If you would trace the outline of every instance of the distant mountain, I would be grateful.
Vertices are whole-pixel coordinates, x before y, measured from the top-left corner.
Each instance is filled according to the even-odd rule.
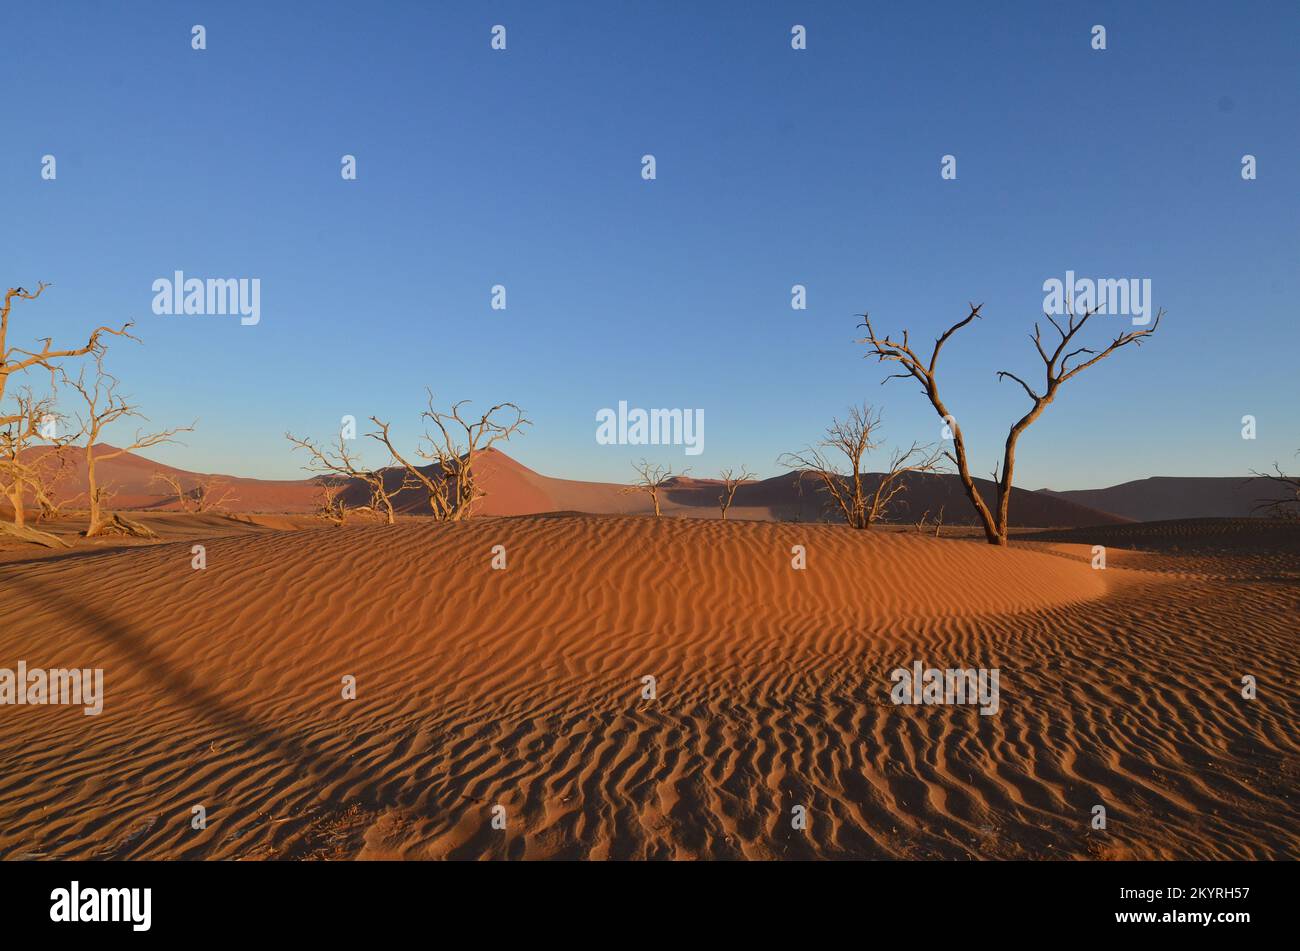
[[[793,521],[820,521],[839,518],[826,507],[827,500],[811,473],[791,473],[740,486],[730,517]],[[908,488],[897,500],[889,522],[916,522],[925,514],[931,522],[940,517],[946,525],[976,524],[976,516],[956,474],[908,474],[902,478]],[[1010,512],[1012,526],[1055,527],[1077,527],[1120,523],[1127,520],[1074,502],[1013,487]],[[664,510],[673,514],[714,516],[721,484],[712,480],[682,480],[668,492],[669,507]],[[993,505],[997,489],[991,481],[976,478],[976,486],[987,505]],[[873,491],[882,476],[873,473],[864,475],[868,491]]]
[[[1136,521],[1149,521],[1207,517],[1250,517],[1258,500],[1279,497],[1279,487],[1265,479],[1232,477],[1151,477],[1105,488],[1064,491],[1038,490],[1043,494]]]
[[[178,479],[184,490],[191,491],[203,481],[212,481],[216,496],[228,491],[233,501],[225,509],[232,512],[308,513],[312,511],[319,486],[311,480],[261,480],[228,475],[202,474],[165,465],[133,453],[125,453],[114,458],[96,462],[98,482],[112,493],[107,507],[125,510],[180,510],[174,495],[166,484],[154,478],[159,473]],[[64,466],[58,470],[55,499],[74,508],[85,508],[88,483],[83,450],[64,452]],[[51,451],[49,447],[38,447],[25,454],[24,459],[39,459]],[[100,451],[112,451],[114,447],[103,444]]]
[[[214,495],[228,495],[227,512],[307,514],[315,509],[320,493],[321,477],[296,480],[264,480],[188,472],[129,453],[96,465],[101,482],[113,490],[110,509],[166,511],[180,509],[173,491],[154,476],[161,472],[178,481],[187,493],[206,480],[214,484]],[[488,493],[474,508],[481,515],[519,515],[569,511],[596,514],[645,514],[654,511],[647,495],[617,484],[552,478],[533,471],[495,448],[482,453],[476,462],[479,484]],[[836,520],[812,476],[791,473],[739,486],[729,518],[810,522]],[[946,525],[974,524],[974,513],[955,475],[912,474],[906,477],[907,489],[894,510],[891,521],[916,522],[925,513],[931,522],[941,515]],[[1013,489],[1011,513],[1013,526],[1065,528],[1121,523],[1126,519],[1050,493]],[[717,518],[721,484],[717,480],[678,478],[665,489],[661,503],[666,515]],[[83,452],[71,452],[56,497],[84,508],[87,485]],[[427,514],[430,508],[424,491],[409,491],[394,499],[399,513]],[[342,496],[351,505],[366,504],[369,492],[359,482],[347,487]],[[994,485],[978,478],[975,482],[989,506],[993,505]],[[399,470],[386,470],[389,484],[395,487],[402,481]],[[865,475],[869,489],[875,487],[879,474]]]

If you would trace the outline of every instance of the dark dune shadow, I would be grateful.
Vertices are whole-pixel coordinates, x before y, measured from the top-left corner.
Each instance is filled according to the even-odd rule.
[[[43,583],[41,579],[25,576],[20,579],[11,576],[11,572],[0,569],[0,584],[21,585],[25,591],[37,594],[70,622],[82,625],[86,631],[124,651],[163,690],[171,694],[176,701],[189,706],[213,726],[235,733],[261,752],[295,763],[315,778],[332,778],[345,775],[352,769],[351,764],[314,747],[310,742],[287,734],[278,728],[258,721],[235,709],[211,691],[195,685],[189,674],[159,657],[145,641],[108,613],[70,598],[67,590]]]

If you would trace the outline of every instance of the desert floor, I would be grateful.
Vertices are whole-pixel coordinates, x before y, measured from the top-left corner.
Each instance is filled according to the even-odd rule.
[[[603,516],[545,516],[305,530],[291,520],[174,519],[160,543],[47,552],[9,547],[0,552],[0,667],[103,667],[106,697],[99,717],[70,706],[0,706],[0,856],[108,858],[1279,858],[1300,856],[1300,697],[1295,660],[1300,609],[1300,534],[1255,522],[1164,523],[1026,536],[1001,550],[975,540],[813,525]],[[889,672],[918,660],[931,667],[999,667],[1000,712],[982,717],[973,707],[892,705]],[[1108,568],[1093,570],[1091,544],[1108,545]],[[206,545],[206,569],[191,568],[194,541]],[[1107,829],[1091,828],[1093,805],[1106,806]],[[1242,676],[1257,678],[1258,698],[1242,699]],[[792,568],[793,545],[806,547],[807,569]],[[792,829],[793,807],[806,807],[807,830]],[[356,700],[343,699],[343,677],[356,677]],[[193,806],[205,808],[207,828],[192,828]],[[656,678],[657,698],[642,699],[645,676]],[[492,568],[495,545],[505,546],[506,569]],[[492,828],[495,806],[504,807],[505,830]]]

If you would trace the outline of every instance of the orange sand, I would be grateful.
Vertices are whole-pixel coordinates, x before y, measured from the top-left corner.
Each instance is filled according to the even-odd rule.
[[[0,564],[0,665],[104,667],[104,714],[57,706],[0,706],[0,856],[137,858],[790,857],[1285,857],[1300,853],[1300,697],[1293,674],[1300,587],[1285,576],[1253,581],[1201,559],[1191,575],[1131,551],[1103,573],[1088,566],[1086,538],[997,549],[972,541],[811,525],[560,515],[285,532],[252,525],[247,533],[205,538],[207,569],[192,570],[189,540]],[[919,660],[936,667],[999,667],[1000,713],[981,717],[974,708],[893,706],[888,671]],[[1238,682],[1246,672],[1259,678],[1259,699],[1243,701]],[[1107,806],[1109,829],[1090,829],[1092,805]],[[340,698],[342,676],[357,677],[357,700]],[[808,830],[791,829],[793,806],[807,807]],[[807,570],[791,569],[794,544],[807,547]],[[206,807],[207,829],[191,829],[191,806]],[[505,545],[508,568],[492,570],[492,546]],[[658,699],[641,699],[644,676],[657,678]],[[495,804],[506,807],[505,831],[490,826]]]

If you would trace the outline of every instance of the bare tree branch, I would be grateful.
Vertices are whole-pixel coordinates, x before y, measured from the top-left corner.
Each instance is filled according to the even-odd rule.
[[[36,398],[29,387],[23,386],[17,393],[15,401],[18,412],[10,415],[5,423],[0,423],[0,490],[8,501],[13,511],[12,531],[4,530],[25,540],[53,546],[62,542],[26,527],[26,506],[28,495],[32,496],[40,508],[41,516],[46,516],[58,510],[49,497],[52,475],[50,471],[50,453],[37,454],[36,442],[50,443],[52,453],[60,453],[68,441],[51,430],[63,419],[54,410],[53,397]]]
[[[1260,472],[1256,470],[1251,470],[1252,476],[1264,479],[1279,486],[1283,494],[1280,498],[1256,499],[1252,512],[1263,512],[1273,517],[1291,519],[1300,518],[1300,476],[1291,476],[1284,472],[1275,461],[1273,473]]]
[[[476,461],[484,451],[521,433],[524,427],[533,425],[516,404],[508,402],[495,405],[477,417],[463,416],[461,410],[469,401],[456,402],[447,413],[434,408],[432,390],[428,390],[427,409],[420,415],[427,423],[422,441],[427,445],[417,448],[417,454],[433,464],[422,469],[407,459],[394,447],[390,435],[390,424],[370,416],[379,430],[366,435],[384,444],[392,456],[405,470],[411,487],[422,486],[428,495],[432,513],[436,520],[457,521],[472,518],[474,503],[487,495],[477,481]]]
[[[187,488],[180,477],[164,470],[158,470],[151,477],[151,482],[160,482],[169,487],[171,495],[175,497],[182,512],[198,514],[228,510],[229,506],[238,501],[237,497],[233,496],[234,486],[223,482],[219,477],[213,476],[201,477],[190,480],[191,485]]]
[[[936,373],[940,350],[950,337],[980,316],[981,305],[971,304],[968,316],[948,328],[936,341],[927,364],[910,347],[906,330],[901,341],[876,334],[867,315],[862,315],[867,336],[858,342],[867,344],[878,362],[898,362],[906,372],[887,376],[884,380],[909,376],[919,383],[937,414],[948,423],[953,435],[953,450],[943,453],[957,467],[962,486],[982,525],[987,539],[991,544],[1005,545],[1008,537],[1009,504],[1014,474],[1016,445],[1019,437],[1055,398],[1061,385],[1128,344],[1138,346],[1158,329],[1164,310],[1159,311],[1151,327],[1121,332],[1099,353],[1085,346],[1068,349],[1096,311],[1094,307],[1077,320],[1072,311],[1064,325],[1049,314],[1044,315],[1060,338],[1050,355],[1045,347],[1040,325],[1036,322],[1031,339],[1045,369],[1044,390],[1037,391],[1018,375],[1006,370],[997,371],[997,379],[1011,379],[1020,385],[1033,404],[1030,410],[1011,426],[1005,444],[1000,469],[995,468],[996,499],[994,510],[990,510],[976,488],[969,469],[966,445],[960,429],[939,394]],[[1071,361],[1082,356],[1090,357],[1071,366]]]
[[[944,455],[941,450],[913,443],[909,449],[894,451],[888,472],[882,474],[873,491],[867,488],[862,462],[865,454],[881,446],[875,435],[882,423],[881,414],[867,404],[851,407],[845,420],[834,419],[819,442],[800,452],[783,454],[778,461],[782,466],[810,474],[820,482],[820,487],[849,526],[865,530],[887,514],[892,503],[907,487],[899,477],[908,472],[931,472],[940,469]],[[842,467],[833,460],[843,455],[846,464]]]
[[[358,481],[366,486],[370,494],[369,510],[377,517],[382,518],[391,526],[396,523],[395,497],[406,490],[417,486],[405,469],[401,469],[402,477],[396,487],[391,487],[386,476],[386,469],[374,470],[361,465],[357,454],[349,449],[343,434],[339,434],[337,449],[330,450],[307,439],[300,439],[287,432],[285,437],[298,449],[304,449],[311,459],[303,468],[318,473],[331,474]]]
[[[98,482],[98,464],[133,451],[175,442],[176,433],[193,431],[195,424],[154,432],[137,431],[131,442],[121,447],[100,446],[100,439],[105,430],[115,423],[128,418],[146,419],[136,405],[117,392],[118,380],[103,369],[103,349],[95,353],[95,372],[93,380],[88,380],[84,366],[75,378],[62,372],[63,381],[79,394],[84,405],[84,416],[78,411],[77,418],[86,439],[85,454],[90,511],[86,537],[93,537],[111,531],[121,531],[133,534],[152,534],[139,525],[105,511],[111,497],[107,487]]]
[[[661,516],[660,494],[673,480],[689,473],[690,468],[675,472],[669,467],[651,463],[644,459],[638,463],[634,463],[633,467],[637,474],[637,481],[621,490],[622,494],[635,494],[644,492],[650,496],[656,518]]]
[[[726,520],[728,510],[733,503],[736,492],[741,484],[754,478],[754,474],[742,465],[738,474],[731,468],[724,469],[721,474],[721,480],[723,484],[723,491],[719,496],[719,501],[722,520]]]
[[[340,527],[346,523],[348,511],[344,500],[340,497],[346,484],[329,477],[325,477],[318,483],[318,499],[315,513],[316,517]]]
[[[7,343],[11,309],[15,300],[36,300],[51,285],[41,281],[34,293],[28,292],[23,288],[9,288],[0,307],[0,402],[4,398],[7,382],[11,376],[34,366],[39,366],[49,371],[52,379],[59,366],[55,361],[92,354],[101,356],[106,346],[102,339],[105,334],[134,338],[128,331],[133,323],[129,322],[116,329],[109,326],[100,326],[92,331],[85,346],[76,348],[52,349],[52,338],[42,338],[43,348],[34,352],[15,347],[9,347]],[[17,421],[18,417],[0,415],[0,426]]]

